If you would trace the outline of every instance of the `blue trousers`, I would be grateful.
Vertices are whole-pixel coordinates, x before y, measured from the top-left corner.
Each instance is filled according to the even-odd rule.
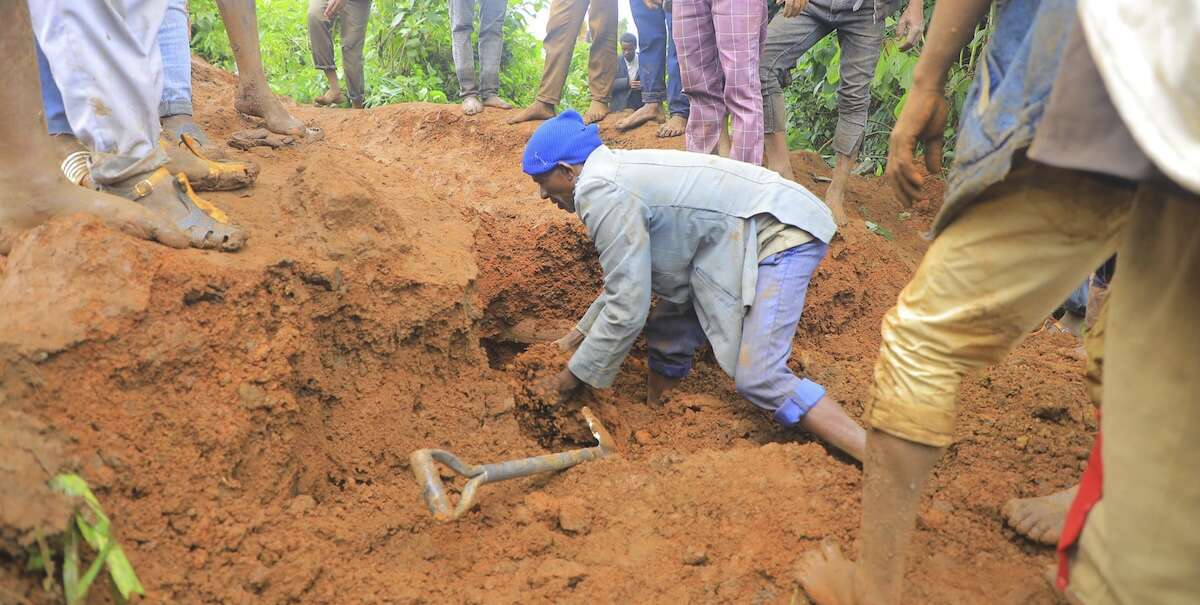
[[[193,113],[187,0],[168,0],[166,13],[157,35],[157,40],[163,64],[164,87],[158,109],[160,117]],[[63,97],[53,76],[47,59],[38,45],[36,50],[45,115],[49,134],[74,134],[67,117]]]
[[[630,0],[630,6],[639,36],[639,67],[637,76],[642,85],[642,99],[644,104],[668,101],[669,115],[689,116],[689,100],[683,93],[676,48],[672,34],[671,15],[662,8],[649,9],[642,0]]]
[[[796,377],[787,366],[795,333],[802,313],[808,285],[817,267],[826,254],[829,246],[815,240],[768,257],[759,263],[755,302],[744,318],[741,346],[734,377],[736,390],[755,406],[772,413],[774,420],[785,426],[794,426],[825,394],[825,388],[810,380]],[[705,335],[690,302],[682,304],[659,301],[647,322],[644,332],[649,351],[648,366],[656,373],[673,378],[683,378],[691,371],[695,350],[705,342]]]

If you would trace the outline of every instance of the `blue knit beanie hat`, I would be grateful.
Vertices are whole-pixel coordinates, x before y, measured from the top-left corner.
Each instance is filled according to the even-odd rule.
[[[523,155],[522,168],[525,173],[531,176],[536,176],[550,171],[560,163],[575,165],[584,163],[590,154],[602,144],[598,131],[598,125],[585,125],[580,114],[573,110],[568,110],[546,121],[534,132],[528,142]]]

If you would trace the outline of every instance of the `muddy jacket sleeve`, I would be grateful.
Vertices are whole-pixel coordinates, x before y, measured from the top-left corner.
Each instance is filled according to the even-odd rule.
[[[604,290],[581,322],[580,327],[594,314],[594,321],[582,331],[587,335],[567,366],[578,379],[596,388],[610,387],[623,360],[646,322],[651,301],[651,258],[649,234],[649,209],[632,195],[606,181],[589,179],[580,181],[575,192],[579,213],[596,247],[604,274]]]

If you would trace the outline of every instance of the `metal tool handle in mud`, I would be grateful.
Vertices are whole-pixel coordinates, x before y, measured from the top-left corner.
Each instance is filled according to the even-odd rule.
[[[459,518],[474,505],[478,488],[484,484],[543,473],[563,470],[579,463],[604,457],[615,450],[612,438],[588,407],[583,407],[581,412],[598,443],[593,447],[514,460],[480,465],[467,464],[450,452],[438,449],[421,449],[410,453],[410,462],[416,480],[422,487],[422,494],[434,518],[440,521],[447,521]],[[469,478],[461,493],[457,505],[452,504],[435,462],[444,464],[460,475]]]

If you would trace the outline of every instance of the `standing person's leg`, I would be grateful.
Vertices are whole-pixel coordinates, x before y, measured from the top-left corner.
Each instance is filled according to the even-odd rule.
[[[828,249],[828,244],[816,240],[770,256],[759,263],[755,300],[744,320],[742,338],[735,375],[737,391],[757,407],[771,413],[774,420],[785,427],[800,426],[831,445],[860,461],[864,453],[865,431],[849,417],[837,402],[826,396],[825,388],[810,380],[798,378],[788,369],[787,362],[791,354],[793,340],[802,312],[809,282]]]
[[[870,86],[878,61],[884,36],[884,23],[874,19],[874,7],[864,7],[838,21],[837,33],[841,50],[840,81],[838,93],[838,119],[832,147],[836,155],[832,181],[824,199],[829,207],[838,226],[845,226],[847,219],[843,201],[850,170],[855,162],[863,139],[870,102]]]
[[[707,341],[691,302],[681,304],[660,300],[653,309],[646,323],[643,333],[647,343],[648,355],[647,402],[651,405],[659,405],[663,397],[689,373],[693,367],[695,351]]]
[[[1132,186],[1084,172],[1056,169],[1019,158],[1007,178],[987,190],[934,240],[913,277],[882,321],[882,342],[865,419],[869,425],[864,475],[860,562],[852,565],[834,548],[812,553],[801,564],[800,579],[811,600],[820,605],[850,602],[901,603],[902,579],[925,479],[944,450],[952,442],[958,391],[965,374],[1000,361],[1068,294],[1075,281],[1088,274],[1115,250],[1124,227],[1133,192]]]
[[[552,0],[550,7],[543,47],[545,55],[543,72],[535,102],[525,109],[510,118],[506,123],[513,124],[528,121],[543,120],[554,117],[570,67],[574,46],[588,8],[588,0]]]
[[[363,109],[365,100],[365,83],[363,49],[367,27],[370,15],[371,0],[348,0],[339,16],[342,51],[342,61],[347,81],[347,87],[352,108]]]
[[[499,73],[503,48],[503,30],[508,0],[481,0],[479,43],[480,67],[480,78],[481,82],[480,95],[485,106],[507,110],[513,106],[499,96]]]
[[[652,120],[664,120],[662,104],[666,97],[666,49],[669,42],[669,34],[666,27],[666,14],[662,7],[649,8],[643,0],[630,0],[630,6],[637,30],[638,38],[638,71],[637,78],[641,83],[642,88],[641,95],[643,105],[617,123],[617,130],[628,130],[642,125]]]
[[[222,212],[193,193],[185,178],[175,178],[165,166],[168,157],[159,143],[160,127],[156,110],[162,91],[162,66],[156,39],[166,8],[166,0],[127,0],[115,6],[113,0],[90,3],[47,0],[29,5],[33,29],[62,93],[68,118],[79,139],[91,150],[90,177],[104,190],[128,198],[161,215],[185,232],[195,247],[238,250],[244,242],[244,233],[227,224]]]
[[[690,112],[688,98],[683,92],[677,51],[673,35],[672,12],[665,12],[665,19],[667,38],[667,82],[668,120],[658,129],[657,136],[661,138],[669,138],[683,135],[686,128]]]
[[[724,104],[731,118],[731,158],[756,165],[762,164],[763,146],[763,103],[759,73],[759,63],[766,32],[766,4],[760,0],[713,0],[713,20],[721,66],[724,73]]]
[[[59,169],[60,160],[40,118],[47,101],[31,85],[15,85],[0,88],[0,106],[6,109],[0,113],[0,139],[7,142],[0,150],[0,254],[7,254],[16,236],[23,230],[34,227],[54,217],[80,213],[92,215],[136,237],[163,242],[174,247],[187,247],[188,239],[163,216],[126,199],[77,186],[68,182]],[[32,83],[38,76],[40,47],[35,45],[28,3],[19,0],[0,4],[0,53],[6,58],[0,65],[0,73],[7,82]],[[56,86],[54,95],[61,109],[61,120],[55,128],[71,130]],[[43,62],[42,82],[53,81],[48,63]]]
[[[474,27],[474,12],[475,0],[449,0],[449,15],[451,20],[452,52],[462,100],[462,112],[467,115],[475,115],[483,110],[476,79],[476,71],[472,35]],[[483,35],[481,31],[480,38],[481,47]]]
[[[790,74],[800,57],[832,30],[827,8],[810,1],[800,15],[790,18],[777,15],[768,25],[768,32],[760,62],[759,75],[763,100],[765,141],[764,150],[766,167],[777,172],[787,180],[795,180],[790,163],[790,152],[787,141],[787,115],[783,87],[791,81]]]
[[[188,134],[199,147],[204,157],[221,160],[225,156],[223,148],[211,140],[194,121],[193,115],[191,58],[187,0],[168,0],[166,13],[158,32],[158,43],[163,65],[163,90],[158,109],[164,137],[168,142],[179,143],[183,134]]]
[[[1088,514],[1070,572],[1069,591],[1082,602],[1092,604],[1125,603],[1200,603],[1200,533],[1192,527],[1200,511],[1200,482],[1195,479],[1200,464],[1200,449],[1193,444],[1200,421],[1200,375],[1196,371],[1200,357],[1200,316],[1195,309],[1200,290],[1200,196],[1168,186],[1144,185],[1139,192],[1117,259],[1118,275],[1107,302],[1109,317],[1101,425],[1103,481],[1103,495]]]
[[[329,0],[309,0],[307,18],[310,46],[314,68],[323,73],[327,81],[327,91],[313,100],[318,105],[330,105],[344,102],[345,98],[341,90],[338,77],[333,45],[333,20],[326,17],[324,12]]]
[[[258,36],[256,10],[253,0],[216,0],[233,50],[238,70],[238,90],[234,104],[236,110],[247,115],[263,118],[267,129],[276,133],[301,137],[307,133],[304,124],[292,116],[270,90],[262,63]]]
[[[609,113],[608,104],[611,99],[611,92],[617,69],[618,7],[618,0],[590,0],[588,15],[589,30],[592,36],[592,41],[589,48],[588,81],[591,100],[589,107],[583,114],[585,123],[590,124],[603,120]]]
[[[673,4],[673,34],[678,52],[682,87],[690,102],[690,114],[685,133],[685,146],[688,151],[710,154],[716,153],[721,130],[724,129],[726,113],[724,99],[725,78],[717,48],[717,37],[713,22],[712,5],[713,0],[676,0]]]

